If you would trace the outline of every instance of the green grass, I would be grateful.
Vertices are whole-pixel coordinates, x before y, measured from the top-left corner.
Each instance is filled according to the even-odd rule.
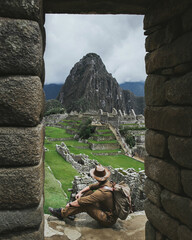
[[[66,129],[63,129],[55,127],[46,127],[45,133],[46,135],[46,137],[55,138],[69,138],[73,137],[73,135],[66,133]]]
[[[98,137],[107,136],[114,136],[114,134],[112,133],[108,133],[104,134],[94,134],[92,135]]]
[[[74,147],[68,147],[71,153],[77,154],[81,154],[80,153],[88,155],[90,159],[94,159],[98,161],[100,163],[105,166],[111,166],[114,168],[120,168],[120,167],[125,169],[129,168],[133,168],[137,171],[138,171],[140,167],[143,171],[144,167],[144,164],[133,159],[127,156],[122,154],[114,156],[97,156],[92,154],[95,152],[106,152],[115,151],[113,150],[108,150],[104,151],[100,150],[94,151],[90,149],[78,149]],[[120,150],[121,149],[117,149],[116,152]]]
[[[111,133],[111,130],[109,129],[97,129],[96,132],[107,132]]]
[[[121,149],[113,149],[111,150],[95,150],[93,151],[92,149],[92,152],[97,153],[115,153],[113,152],[117,153],[119,151],[123,152],[122,151]]]
[[[101,144],[105,144],[109,143],[107,144],[114,143],[118,143],[117,140],[110,140],[98,141],[92,140],[88,140],[89,143]]]
[[[50,142],[46,141],[45,143],[45,147],[50,150],[45,152],[45,167],[49,165],[53,173],[53,176],[46,168],[45,175],[45,187],[44,185],[45,193],[45,209],[44,207],[45,212],[47,212],[47,208],[48,206],[57,207],[65,206],[65,205],[68,200],[64,196],[63,191],[67,194],[68,198],[70,197],[70,193],[68,192],[68,188],[72,188],[72,182],[75,176],[80,174],[73,168],[71,164],[67,162],[56,152],[56,148],[55,145],[57,144],[61,144],[61,142]],[[62,186],[62,190],[57,187],[56,187],[55,178],[59,180],[61,182]],[[54,192],[54,191],[55,186],[56,188],[56,192]]]
[[[74,147],[78,146],[76,147],[81,146],[85,146],[89,147],[89,144],[76,141],[77,140],[68,140],[70,141],[66,140],[68,141],[64,141],[67,147]]]
[[[45,176],[44,191],[45,197],[44,208],[44,212],[47,213],[48,213],[48,207],[50,206],[54,208],[59,208],[57,207],[65,206],[68,200],[65,195],[59,184],[49,169],[47,163],[45,163]]]
[[[72,182],[75,176],[80,174],[73,168],[71,164],[65,161],[56,151],[55,144],[61,144],[61,141],[50,142],[46,138],[45,143],[45,147],[50,150],[45,152],[45,184],[44,188],[45,194],[45,200],[44,209],[45,213],[48,213],[47,210],[49,206],[57,208],[60,207],[65,206],[68,200],[63,192],[65,192],[69,198],[70,194],[67,189],[72,187]],[[144,164],[140,162],[136,161],[129,157],[122,154],[114,156],[96,156],[92,153],[106,153],[122,151],[120,149],[110,150],[96,150],[94,151],[88,148],[86,149],[78,149],[77,146],[89,146],[88,144],[79,142],[75,140],[70,140],[68,141],[64,141],[71,153],[78,154],[82,153],[88,155],[90,159],[94,159],[101,163],[102,165],[107,166],[111,166],[114,168],[122,168],[126,169],[129,168],[133,168],[138,171],[139,168],[144,169]],[[54,127],[46,127],[46,137],[57,138],[62,138],[71,137],[74,135],[67,134],[65,129],[62,129]],[[93,141],[99,143],[105,142],[108,143],[114,142],[114,141],[103,141],[99,142]],[[62,185],[62,190],[59,184],[56,179],[60,181]],[[50,166],[52,173],[47,167]],[[106,132],[106,130],[101,130],[101,132]],[[111,131],[107,129],[107,133]],[[115,140],[115,144],[117,141]]]

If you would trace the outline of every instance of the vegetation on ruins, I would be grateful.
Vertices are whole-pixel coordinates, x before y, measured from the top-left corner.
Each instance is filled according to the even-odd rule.
[[[92,126],[91,123],[92,122],[91,119],[87,119],[89,120],[85,120],[87,121],[79,125],[78,132],[78,134],[81,139],[88,139],[95,131],[95,126]]]
[[[133,148],[135,145],[135,137],[131,134],[127,134],[125,139],[126,143],[131,147],[129,148]]]
[[[44,115],[47,116],[53,114],[61,114],[65,112],[65,111],[62,105],[58,100],[54,99],[49,99],[51,100],[47,100],[45,106],[45,111]]]

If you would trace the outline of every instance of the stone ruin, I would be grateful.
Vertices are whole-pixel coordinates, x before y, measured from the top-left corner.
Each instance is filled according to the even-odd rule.
[[[59,13],[140,14],[144,14],[144,33],[147,37],[145,41],[146,55],[146,71],[148,76],[145,85],[145,99],[146,103],[145,116],[146,127],[149,129],[146,134],[146,149],[148,153],[145,162],[145,172],[148,178],[145,191],[148,199],[145,205],[145,212],[149,220],[146,225],[146,240],[168,239],[173,240],[192,240],[192,212],[191,208],[192,200],[192,134],[191,130],[192,108],[192,100],[191,96],[192,88],[192,5],[191,0],[166,0],[108,1],[96,0],[92,1],[28,0],[1,0],[0,5],[0,74],[1,78],[0,85],[0,157],[1,161],[0,176],[1,180],[0,203],[0,238],[4,240],[22,239],[30,239],[43,240],[43,181],[44,177],[43,148],[44,131],[41,122],[43,114],[44,102],[43,84],[45,75],[43,57],[45,46],[45,30],[44,25],[45,13]]]
[[[99,162],[95,160],[91,160],[87,155],[83,154],[76,155],[71,153],[70,152],[66,145],[62,141],[61,145],[56,145],[56,149],[58,153],[78,171],[82,176],[80,177],[77,176],[74,178],[72,192],[71,196],[71,200],[74,200],[74,198],[77,192],[81,190],[86,186],[94,182],[95,181],[91,178],[89,173],[91,168],[93,168],[100,163]],[[132,203],[134,208],[134,211],[139,211],[144,209],[144,201],[146,198],[144,191],[144,185],[146,177],[144,172],[145,171],[141,170],[137,172],[132,168],[125,170],[121,168],[117,168],[115,169],[111,167],[107,167],[110,169],[111,173],[110,180],[111,180],[117,183],[123,181],[129,185],[131,190]]]

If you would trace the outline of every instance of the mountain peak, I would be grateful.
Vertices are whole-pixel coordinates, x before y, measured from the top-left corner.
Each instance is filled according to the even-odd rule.
[[[112,112],[113,108],[127,112],[131,108],[127,106],[128,102],[125,105],[124,95],[124,91],[120,87],[115,78],[113,78],[111,74],[108,73],[103,62],[99,55],[93,53],[89,53],[80,60],[80,61],[75,64],[65,82],[59,94],[58,99],[64,106],[68,112],[75,110],[79,112],[82,111],[103,109],[103,111]],[[126,93],[126,102],[128,98],[134,96],[130,91],[128,95]]]

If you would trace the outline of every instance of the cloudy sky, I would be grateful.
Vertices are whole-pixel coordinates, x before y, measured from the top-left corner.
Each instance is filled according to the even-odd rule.
[[[82,57],[91,52],[98,54],[102,59],[109,73],[112,73],[113,77],[120,83],[131,81],[144,81],[146,77],[144,61],[145,51],[144,46],[145,38],[143,32],[143,16],[125,15],[70,15],[64,14],[60,15],[54,14],[55,15],[50,14],[46,16],[46,49],[45,53],[46,75],[46,84],[53,83],[64,83],[66,78],[74,64],[79,61]]]

